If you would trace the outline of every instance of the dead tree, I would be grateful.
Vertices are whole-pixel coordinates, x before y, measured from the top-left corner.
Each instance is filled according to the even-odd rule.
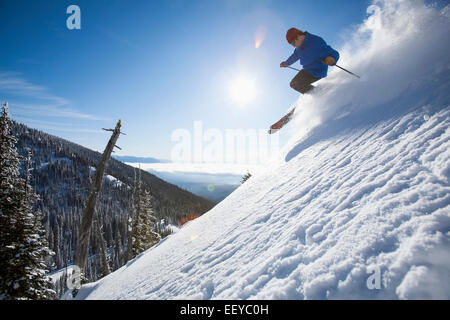
[[[83,275],[86,264],[88,253],[90,234],[95,213],[97,200],[101,190],[103,182],[103,177],[107,162],[110,158],[114,148],[117,147],[116,144],[120,134],[121,122],[120,119],[114,129],[102,129],[104,130],[113,132],[100,161],[97,165],[96,171],[89,195],[84,207],[79,232],[77,244],[75,251],[74,264],[80,268]]]
[[[98,218],[95,222],[96,229],[95,232],[98,238],[100,253],[102,264],[102,270],[103,276],[110,274],[110,271],[109,266],[107,260],[107,256],[105,242],[103,238],[100,226],[100,222]]]

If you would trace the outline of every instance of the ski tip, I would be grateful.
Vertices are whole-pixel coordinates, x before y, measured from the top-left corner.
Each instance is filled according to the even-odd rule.
[[[268,130],[268,134],[273,134],[279,131],[279,129],[272,129],[272,128]]]

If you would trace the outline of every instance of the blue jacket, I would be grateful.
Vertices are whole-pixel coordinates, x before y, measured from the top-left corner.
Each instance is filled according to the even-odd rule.
[[[289,66],[298,60],[299,60],[304,70],[311,74],[313,76],[317,78],[322,78],[327,77],[328,65],[322,62],[326,57],[330,56],[334,57],[337,63],[339,57],[339,53],[330,46],[320,37],[307,32],[305,32],[306,36],[302,44],[299,48],[296,48],[294,52],[284,63]]]

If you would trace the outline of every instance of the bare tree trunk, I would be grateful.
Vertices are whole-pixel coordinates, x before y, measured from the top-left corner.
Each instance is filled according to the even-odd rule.
[[[138,181],[136,187],[136,172],[135,175],[135,184],[133,194],[133,209],[134,217],[131,224],[131,230],[129,230],[129,235],[128,239],[129,239],[127,255],[127,261],[132,260],[135,256],[133,252],[133,247],[136,243],[133,243],[133,236],[137,231],[138,226],[140,222],[139,220],[139,216],[141,212],[141,170],[139,164],[139,174]]]
[[[98,218],[97,219],[95,224],[96,226],[96,232],[100,246],[100,253],[102,261],[103,276],[110,274],[110,271],[107,260],[107,256],[105,244],[102,234],[100,226],[100,222]]]
[[[103,184],[103,177],[107,162],[109,160],[120,134],[121,121],[119,120],[114,130],[110,129],[105,131],[112,131],[113,133],[105,149],[101,159],[97,166],[93,184],[92,183],[88,198],[86,202],[81,221],[76,249],[75,251],[74,264],[80,268],[82,273],[84,273],[88,254],[90,235],[93,219],[95,212],[97,200]]]
[[[129,211],[127,223],[127,248],[125,260],[127,262],[131,260],[133,256],[132,253],[132,235],[133,225],[135,217],[135,202],[134,202],[136,190],[136,170],[134,167],[134,181],[133,190],[129,207]]]

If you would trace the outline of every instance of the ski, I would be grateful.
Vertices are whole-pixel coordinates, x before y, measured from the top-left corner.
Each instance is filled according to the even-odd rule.
[[[269,134],[271,134],[275,133],[281,129],[284,126],[293,118],[293,113],[294,115],[295,108],[292,109],[292,110],[275,123],[272,125],[268,131]]]

